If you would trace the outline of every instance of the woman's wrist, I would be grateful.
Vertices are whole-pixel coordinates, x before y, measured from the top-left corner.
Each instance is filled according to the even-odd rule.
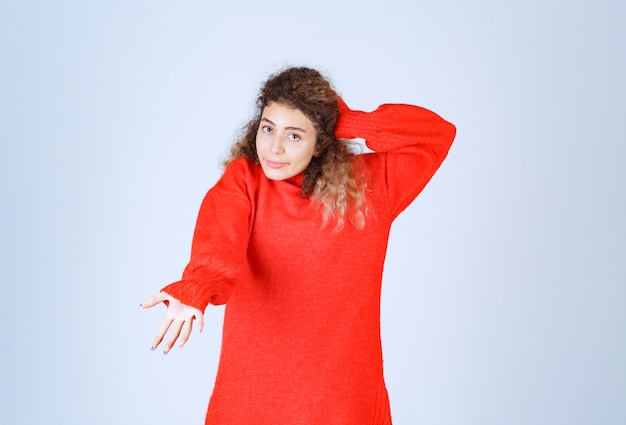
[[[341,98],[339,103],[340,107],[340,115],[335,130],[335,136],[338,138],[349,139],[360,138],[364,138],[365,134],[364,133],[367,128],[368,118],[369,113],[367,112],[350,109]]]

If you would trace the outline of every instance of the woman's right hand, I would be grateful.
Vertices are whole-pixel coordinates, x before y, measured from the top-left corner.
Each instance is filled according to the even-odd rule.
[[[368,113],[361,111],[351,109],[340,96],[338,99],[338,104],[340,112],[338,120],[335,129],[335,137],[339,139],[354,139],[363,136],[358,132],[362,130],[360,122],[367,119]]]
[[[164,292],[160,293],[149,298],[141,304],[141,308],[150,308],[162,302],[167,306],[166,316],[159,329],[152,345],[154,351],[163,340],[170,327],[173,325],[169,338],[164,347],[164,354],[168,353],[180,337],[179,346],[182,348],[188,340],[191,334],[194,319],[198,321],[198,328],[201,332],[204,324],[203,317],[203,313],[197,309],[181,303],[179,300]]]

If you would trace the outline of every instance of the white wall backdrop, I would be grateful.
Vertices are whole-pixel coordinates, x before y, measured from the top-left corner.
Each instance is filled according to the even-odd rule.
[[[626,424],[626,129],[625,2],[617,0],[500,2],[496,1],[319,1],[310,3],[282,1],[93,1],[2,1],[0,5],[0,300],[2,348],[0,352],[0,423],[9,425],[202,424],[217,365],[223,308],[208,309],[206,330],[166,357],[148,349],[165,309],[140,310],[137,304],[179,276],[187,260],[194,223],[202,196],[220,175],[219,163],[252,110],[256,90],[268,74],[286,65],[310,65],[324,71],[353,108],[369,110],[384,102],[407,102],[429,107],[457,125],[459,134],[446,162],[419,199],[394,223],[383,290],[383,335],[386,373],[395,425]]]

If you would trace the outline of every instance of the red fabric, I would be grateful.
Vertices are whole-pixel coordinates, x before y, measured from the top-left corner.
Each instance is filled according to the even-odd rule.
[[[191,259],[180,280],[162,289],[182,302],[204,311],[207,305],[226,303],[221,356],[214,389],[206,416],[206,424],[392,424],[384,379],[380,333],[380,302],[382,273],[390,227],[394,218],[411,203],[431,178],[444,159],[455,136],[455,127],[431,111],[411,105],[383,104],[374,112],[351,111],[342,103],[342,112],[336,131],[338,138],[365,138],[367,146],[375,152],[359,156],[367,172],[367,195],[371,210],[364,229],[357,229],[347,221],[344,230],[335,233],[332,223],[323,229],[320,210],[299,194],[302,175],[282,182],[266,179],[259,165],[240,158],[229,164],[219,182],[207,193],[200,210],[193,241]]]

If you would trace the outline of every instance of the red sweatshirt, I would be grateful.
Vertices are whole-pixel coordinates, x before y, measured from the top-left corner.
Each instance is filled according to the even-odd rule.
[[[260,166],[241,158],[230,163],[218,183],[207,193],[200,210],[193,240],[191,258],[181,280],[165,287],[164,291],[186,304],[203,311],[208,304],[226,304],[220,362],[205,424],[235,425],[250,424],[331,424],[336,425],[391,424],[389,402],[384,382],[380,330],[380,302],[382,273],[391,223],[419,194],[443,161],[455,136],[455,127],[431,111],[411,105],[386,104],[371,112],[351,111],[344,106],[336,131],[338,138],[364,138],[368,147],[375,152],[360,155],[367,177],[367,200],[371,210],[364,229],[358,229],[347,220],[343,230],[336,232],[332,223],[323,228],[320,209],[300,194],[301,175],[280,182],[266,179]]]

